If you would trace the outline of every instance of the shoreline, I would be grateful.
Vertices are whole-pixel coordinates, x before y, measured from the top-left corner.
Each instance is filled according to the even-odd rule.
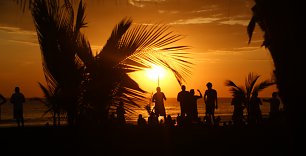
[[[51,127],[53,120],[52,122],[52,118],[48,117],[44,117],[46,118],[25,118],[24,123],[25,127],[30,126],[43,126],[50,125]],[[0,128],[7,127],[17,127],[17,125],[15,119],[3,119],[1,120],[0,121]],[[222,125],[225,121],[226,123],[231,122],[231,115],[217,115],[221,117],[220,118],[219,126],[223,126]],[[132,120],[126,119],[126,123],[129,125],[137,125],[137,120]],[[267,115],[263,115],[263,119],[266,120],[270,119],[269,118],[269,116]],[[61,125],[65,126],[66,124],[66,120],[62,120],[61,123]],[[199,117],[201,120],[202,123],[204,116],[199,116]],[[176,117],[173,117],[174,120],[176,120]],[[147,117],[146,120],[147,121],[148,121]],[[159,120],[160,121],[161,117]],[[246,119],[246,116],[245,117]]]

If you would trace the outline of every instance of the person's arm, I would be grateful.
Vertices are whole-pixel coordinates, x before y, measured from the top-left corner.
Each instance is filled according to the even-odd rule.
[[[0,93],[0,97],[2,101],[0,104],[2,104],[6,103],[6,98],[1,94]]]
[[[204,102],[206,105],[207,95],[207,89],[204,94]]]
[[[218,109],[218,100],[217,91],[216,94],[215,99],[216,109]]]
[[[163,92],[163,97],[165,101],[167,99],[164,93]]]
[[[152,102],[155,102],[155,93],[152,98]]]
[[[15,102],[14,95],[14,93],[10,98],[10,103],[14,103]]]
[[[202,98],[203,97],[201,92],[198,88],[197,90],[200,95],[199,98]]]

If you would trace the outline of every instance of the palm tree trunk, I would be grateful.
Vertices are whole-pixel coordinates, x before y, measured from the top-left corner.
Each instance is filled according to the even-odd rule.
[[[53,126],[56,126],[56,112],[54,110],[53,115]]]
[[[272,0],[268,1],[262,0],[255,0],[263,19],[263,24],[265,28],[265,40],[274,62],[275,68],[275,76],[277,80],[277,85],[280,97],[285,106],[288,124],[292,127],[296,139],[300,139],[300,130],[305,132],[305,120],[306,114],[305,95],[306,83],[302,82],[306,80],[303,67],[305,63],[305,57],[302,56],[305,51],[305,21],[305,17],[303,17],[303,11],[302,4],[295,1],[284,1]]]

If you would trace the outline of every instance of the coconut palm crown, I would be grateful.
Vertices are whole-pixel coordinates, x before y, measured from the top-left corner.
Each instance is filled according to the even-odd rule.
[[[230,92],[231,92],[233,97],[236,98],[240,98],[240,101],[243,101],[244,106],[247,108],[247,113],[249,114],[250,101],[253,95],[257,94],[261,91],[270,86],[275,84],[275,83],[268,80],[265,80],[257,84],[256,83],[260,76],[260,75],[250,72],[247,77],[245,81],[245,87],[239,86],[237,86],[234,82],[230,80],[226,80],[224,84],[228,87],[230,87]]]
[[[123,18],[114,28],[107,42],[101,50],[95,55],[92,52],[89,42],[80,30],[88,25],[85,21],[85,5],[81,0],[76,11],[74,9],[72,3],[68,0],[63,2],[50,0],[33,0],[30,7],[34,21],[43,60],[43,67],[47,83],[47,88],[52,91],[56,90],[57,95],[61,101],[62,107],[67,113],[68,119],[68,123],[73,124],[81,120],[92,121],[99,124],[105,123],[110,110],[117,106],[120,101],[125,102],[125,107],[129,112],[133,112],[133,108],[139,107],[139,103],[145,100],[147,92],[140,88],[136,81],[130,78],[129,73],[142,70],[149,68],[154,64],[162,66],[172,71],[180,85],[189,76],[192,64],[189,60],[188,52],[184,52],[189,46],[177,46],[172,44],[182,39],[180,35],[173,34],[166,25],[137,25],[132,27],[132,18]]]

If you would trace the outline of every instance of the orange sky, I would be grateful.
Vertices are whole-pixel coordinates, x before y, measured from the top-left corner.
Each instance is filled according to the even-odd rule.
[[[193,62],[194,64],[192,74],[187,80],[185,84],[188,90],[192,88],[196,89],[200,89],[203,93],[206,89],[205,84],[210,81],[220,97],[230,97],[229,89],[224,85],[224,81],[229,79],[240,85],[244,85],[244,80],[249,72],[253,72],[261,75],[259,81],[271,78],[271,74],[273,70],[273,62],[269,53],[265,48],[260,47],[262,40],[262,33],[259,28],[256,28],[253,38],[252,43],[248,45],[248,37],[246,32],[246,28],[251,16],[251,8],[253,5],[253,0],[140,0],[91,0],[86,2],[86,20],[89,26],[83,30],[92,47],[93,51],[96,52],[103,47],[113,28],[123,17],[131,17],[136,24],[148,24],[159,23],[171,25],[171,30],[185,37],[176,44],[191,46],[188,52],[192,53]],[[41,96],[42,94],[37,82],[45,82],[42,70],[40,51],[39,46],[31,17],[28,12],[22,13],[13,0],[0,1],[0,93],[6,96],[10,96],[16,84],[21,87],[21,91],[28,97]],[[167,73],[163,78],[160,78],[160,86],[167,97],[175,97],[180,90],[180,86],[171,74]],[[142,88],[150,92],[154,92],[157,85],[157,80],[150,79],[145,72],[140,72],[132,75]],[[260,93],[260,96],[270,96],[272,92],[277,90],[274,85]]]

